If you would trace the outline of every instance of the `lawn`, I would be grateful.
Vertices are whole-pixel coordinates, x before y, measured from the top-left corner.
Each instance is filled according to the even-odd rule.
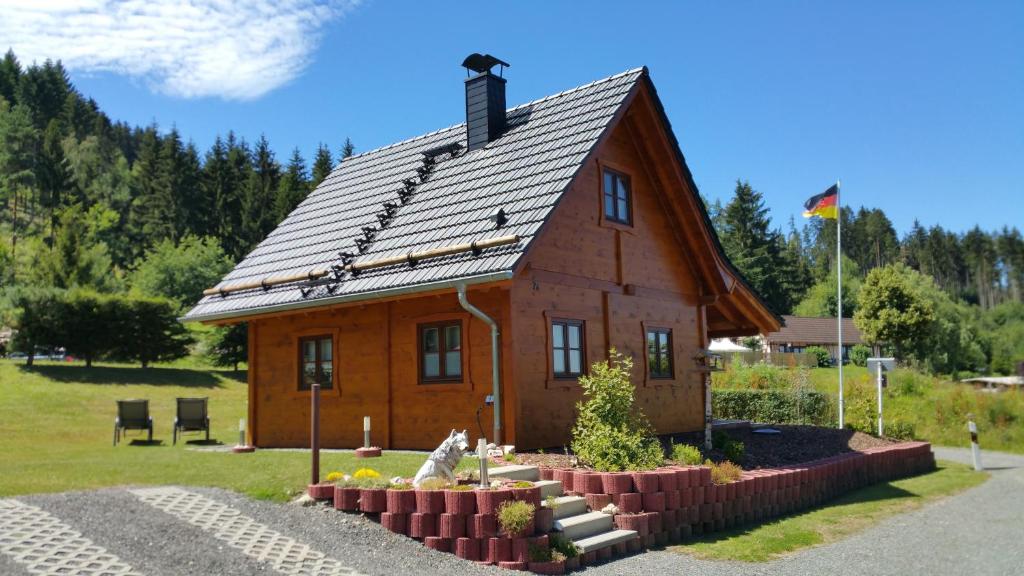
[[[185,362],[145,369],[127,365],[98,364],[89,370],[80,364],[42,362],[29,369],[24,363],[0,360],[0,452],[3,456],[0,478],[0,497],[32,493],[90,489],[116,485],[175,484],[222,487],[263,499],[283,501],[301,492],[309,479],[309,455],[301,452],[261,451],[251,454],[191,451],[183,441],[172,447],[171,434],[176,396],[208,396],[212,438],[231,446],[238,441],[238,422],[246,413],[245,373],[216,370]],[[111,445],[116,399],[148,398],[159,445]],[[322,454],[321,473],[337,470],[349,473],[367,464],[388,477],[413,475],[425,458],[418,454],[388,454],[371,462],[357,461],[352,454]],[[474,465],[466,459],[463,466]]]
[[[954,494],[983,482],[990,476],[986,473],[979,473],[964,465],[940,461],[935,472],[863,488],[837,499],[822,507],[747,529],[736,529],[712,534],[688,544],[672,547],[672,551],[690,554],[703,559],[764,562],[806,547],[826,544],[849,536],[874,525],[888,517],[916,509],[928,503]]]

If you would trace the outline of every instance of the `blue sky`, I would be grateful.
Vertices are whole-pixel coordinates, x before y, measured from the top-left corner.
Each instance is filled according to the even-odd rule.
[[[745,179],[765,195],[777,227],[800,213],[802,201],[842,177],[845,204],[883,207],[902,235],[916,219],[962,232],[976,223],[990,230],[1024,221],[1024,2],[675,2],[655,3],[593,2],[421,2],[279,0],[258,13],[211,14],[183,17],[175,30],[146,32],[146,37],[188,39],[149,55],[135,45],[119,45],[136,14],[119,13],[116,19],[95,18],[97,12],[132,9],[132,1],[92,0],[98,6],[85,23],[110,38],[88,42],[83,36],[34,42],[27,33],[12,42],[19,55],[64,57],[75,83],[114,117],[138,124],[174,125],[202,149],[230,129],[252,141],[264,132],[283,161],[295,145],[309,158],[321,140],[336,150],[347,135],[363,151],[463,121],[463,57],[472,52],[489,52],[509,62],[508,103],[518,104],[641,65],[648,65],[702,194],[727,201],[737,178]],[[139,20],[138,26],[161,26],[179,11],[176,0],[161,0],[165,15]],[[84,16],[65,13],[25,15],[18,29],[31,31],[31,22]],[[213,30],[192,30],[195,21],[214,23]]]

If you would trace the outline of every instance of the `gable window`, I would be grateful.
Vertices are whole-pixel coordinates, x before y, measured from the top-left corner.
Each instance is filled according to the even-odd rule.
[[[575,378],[582,375],[585,363],[584,352],[584,321],[555,319],[551,321],[552,335],[552,364],[554,378]]]
[[[300,338],[299,343],[300,366],[299,383],[299,390],[310,390],[313,383],[318,383],[323,390],[333,389],[333,375],[334,371],[333,356],[333,344],[331,336],[312,336]]]
[[[630,184],[627,176],[609,169],[605,168],[603,172],[603,198],[604,216],[606,220],[628,225],[632,225],[631,214]]]
[[[421,381],[425,383],[442,382],[458,382],[462,380],[462,324],[460,320],[420,325],[419,330],[420,373]]]
[[[673,379],[673,360],[672,333],[670,329],[650,328],[646,331],[649,377],[653,379]]]

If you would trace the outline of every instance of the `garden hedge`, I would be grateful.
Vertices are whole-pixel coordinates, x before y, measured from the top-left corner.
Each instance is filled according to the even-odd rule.
[[[755,422],[775,424],[803,424],[826,425],[831,424],[833,411],[829,397],[821,392],[811,391],[798,392],[783,390],[717,390],[712,390],[712,410],[717,418],[749,420]]]

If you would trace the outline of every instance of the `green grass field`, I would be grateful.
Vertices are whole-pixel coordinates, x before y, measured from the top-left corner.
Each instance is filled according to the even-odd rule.
[[[176,396],[208,396],[212,438],[230,446],[238,442],[238,420],[245,416],[247,395],[244,373],[214,370],[185,362],[145,369],[127,365],[99,364],[90,369],[78,364],[41,362],[29,369],[24,363],[0,360],[0,453],[2,457],[0,496],[97,488],[115,485],[177,484],[222,487],[262,499],[285,500],[301,492],[309,481],[309,455],[301,452],[261,451],[251,454],[191,451],[183,441],[171,446]],[[115,399],[148,398],[159,445],[112,445],[113,423],[116,412]],[[413,475],[424,459],[421,455],[392,453],[366,464],[350,454],[322,454],[321,473],[337,470],[349,473],[367,464],[387,477]],[[135,432],[128,440],[145,438]],[[199,439],[198,435],[188,435],[184,439]]]
[[[963,465],[940,461],[938,470],[930,473],[864,488],[846,495],[822,507],[747,529],[737,529],[716,533],[687,544],[669,548],[673,551],[690,554],[705,559],[751,562],[764,562],[807,547],[825,544],[844,538],[876,524],[887,517],[919,508],[928,503],[954,494],[982,483],[990,476],[986,473],[978,473]]]

